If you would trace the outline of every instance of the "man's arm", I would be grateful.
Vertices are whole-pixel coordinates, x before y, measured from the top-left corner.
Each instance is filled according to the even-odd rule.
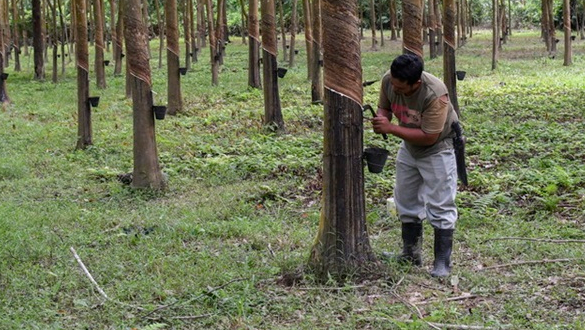
[[[412,144],[422,146],[428,146],[435,143],[440,135],[440,133],[436,133],[432,134],[426,133],[420,128],[412,128],[404,127],[391,123],[387,116],[379,116],[372,119],[374,132],[380,134],[391,134]]]

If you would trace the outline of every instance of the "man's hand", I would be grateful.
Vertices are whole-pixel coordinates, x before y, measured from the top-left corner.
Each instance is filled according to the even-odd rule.
[[[394,124],[390,123],[390,121],[387,117],[383,116],[378,116],[371,119],[372,123],[374,132],[378,134],[386,134],[390,133],[391,129],[391,128]]]

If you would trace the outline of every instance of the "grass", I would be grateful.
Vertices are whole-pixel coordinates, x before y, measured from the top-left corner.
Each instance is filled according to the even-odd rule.
[[[185,112],[156,123],[159,158],[169,178],[169,190],[163,193],[134,192],[116,180],[118,174],[132,171],[132,135],[131,102],[124,98],[124,78],[112,76],[113,67],[107,67],[108,89],[97,90],[93,80],[90,95],[101,95],[100,106],[93,109],[93,146],[85,151],[74,151],[77,129],[74,65],[70,64],[58,84],[33,82],[31,60],[24,58],[22,73],[9,69],[8,92],[13,102],[0,113],[0,192],[0,329],[429,329],[428,322],[512,329],[585,329],[585,258],[583,244],[497,238],[511,237],[565,240],[585,240],[585,177],[584,168],[585,50],[583,40],[574,42],[574,66],[562,67],[562,58],[549,59],[535,31],[517,31],[502,51],[497,70],[491,72],[490,31],[478,31],[458,53],[457,67],[467,71],[467,77],[457,85],[466,136],[470,186],[458,194],[460,217],[455,236],[453,277],[441,281],[427,275],[432,259],[432,231],[425,225],[425,267],[416,269],[385,262],[386,270],[374,281],[319,284],[303,268],[317,230],[321,183],[322,107],[311,105],[302,42],[296,64],[279,83],[287,135],[272,135],[261,126],[263,111],[262,91],[247,88],[247,49],[236,37],[229,47],[218,86],[212,87],[206,52],[186,76],[181,76]],[[385,199],[392,194],[394,166],[391,161],[381,175],[366,174],[367,221],[371,243],[376,254],[400,249],[400,225],[385,209]],[[400,43],[387,41],[384,50],[371,52],[365,38],[363,49],[364,80],[378,80],[400,50]],[[152,56],[154,103],[166,104],[165,70],[158,69],[156,51]],[[384,146],[395,156],[398,140],[384,141],[365,126],[366,145]],[[80,268],[69,248],[73,247],[110,300],[104,300]],[[379,82],[364,90],[364,103],[376,104]],[[427,71],[442,76],[442,58],[426,60]],[[573,261],[523,264],[519,262],[560,259]]]

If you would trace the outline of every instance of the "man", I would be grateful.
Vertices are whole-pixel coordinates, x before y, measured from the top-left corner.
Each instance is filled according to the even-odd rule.
[[[402,224],[403,251],[398,257],[398,261],[409,262],[418,266],[422,265],[422,242],[423,230],[422,221],[427,218],[434,229],[434,265],[431,275],[437,277],[444,277],[449,275],[451,271],[450,261],[455,223],[458,215],[455,200],[457,185],[456,161],[453,147],[451,123],[459,120],[449,99],[447,87],[436,77],[423,71],[422,59],[413,54],[405,54],[398,57],[392,62],[390,71],[383,76],[378,106],[377,117],[372,119],[374,133],[391,134],[403,140],[398,151],[396,162],[396,180],[394,195],[398,216]],[[397,123],[392,123],[393,116],[397,119]]]

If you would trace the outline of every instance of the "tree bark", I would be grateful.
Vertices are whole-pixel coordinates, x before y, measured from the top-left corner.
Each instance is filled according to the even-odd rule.
[[[492,0],[492,18],[493,22],[492,29],[492,70],[496,70],[497,66],[499,47],[498,48],[499,40],[499,31],[498,18],[497,20],[498,14],[498,0]]]
[[[298,1],[296,0],[292,0],[291,19],[291,26],[290,31],[291,37],[290,37],[289,60],[289,68],[290,68],[294,67],[295,63],[295,58],[296,52],[295,50],[296,44],[295,45],[297,29],[298,24],[297,20],[297,5]]]
[[[41,0],[32,0],[33,31],[33,41],[34,63],[34,79],[38,81],[44,81],[45,77],[44,62],[44,39],[45,37],[43,31],[44,20],[41,14]]]
[[[0,103],[3,105],[10,103],[10,99],[8,96],[6,86],[6,80],[8,75],[4,73],[4,63],[6,55],[6,46],[7,40],[5,40],[5,31],[8,27],[8,22],[5,22],[4,18],[0,18],[0,80]],[[9,8],[6,8],[7,4],[3,1],[0,4],[0,12],[3,13]]]
[[[87,15],[86,0],[75,0],[76,40],[75,38],[76,45],[75,49],[76,53],[77,81],[78,95],[78,132],[76,149],[85,149],[92,144],[91,110],[89,102],[89,58],[88,43],[87,20]]]
[[[311,250],[309,264],[320,280],[326,280],[330,276],[341,280],[349,275],[365,271],[368,264],[376,260],[369,243],[365,218],[364,172],[362,159],[363,147],[362,76],[357,9],[357,0],[323,0],[323,37],[325,104],[324,125],[323,174],[323,189],[322,208],[317,238]]]
[[[117,76],[122,74],[123,49],[123,44],[124,32],[123,34],[124,24],[123,14],[124,2],[125,0],[119,0],[118,5],[118,11],[116,25],[116,38],[114,39],[113,52],[115,68],[114,69],[114,75]]]
[[[21,70],[20,55],[21,51],[20,42],[20,37],[19,39],[20,31],[19,27],[20,17],[18,7],[16,3],[16,0],[12,0],[13,28],[14,34],[13,39],[15,54],[15,61],[14,72],[20,72]]]
[[[165,0],[165,14],[167,41],[167,92],[168,98],[167,113],[170,115],[175,115],[182,110],[182,100],[179,67],[179,62],[180,52],[178,26],[177,4],[176,0]]]
[[[321,33],[322,29],[321,22],[321,5],[320,0],[312,0],[312,9],[311,13],[312,25],[312,46],[311,67],[310,71],[311,77],[311,89],[312,103],[314,104],[321,103],[323,99],[323,94],[322,69],[323,64],[321,52]]]
[[[208,26],[209,41],[210,51],[211,67],[212,79],[212,85],[217,86],[219,83],[219,61],[220,55],[217,46],[216,34],[214,26],[212,0],[206,0],[206,7]]]
[[[312,64],[311,66],[313,53],[312,49],[313,45],[312,26],[311,24],[312,20],[311,8],[310,4],[310,0],[302,0],[303,12],[303,18],[304,24],[306,52],[307,68],[307,77],[309,80],[311,76]]]
[[[94,17],[95,25],[95,69],[97,85],[98,89],[105,89],[106,87],[105,69],[104,58],[105,45],[104,40],[104,24],[103,1],[101,0],[93,0]]]
[[[282,42],[283,56],[283,62],[287,62],[287,54],[288,56],[287,47],[286,35],[285,24],[285,20],[283,6],[283,0],[278,0],[279,10],[279,14],[280,20],[279,18],[280,24],[280,29]]]
[[[421,0],[403,0],[403,53],[409,53],[417,55],[422,59],[423,55],[422,28],[422,10],[423,4]]]
[[[429,36],[429,40],[430,58],[432,59],[437,58],[438,54],[437,55],[436,32],[436,18],[434,4],[434,0],[428,0],[428,14]]]
[[[263,79],[264,105],[265,111],[263,124],[271,130],[282,133],[285,129],[281,108],[278,84],[277,69],[277,46],[275,5],[274,0],[262,0],[261,5],[261,24],[263,59]]]
[[[261,88],[260,67],[260,33],[258,17],[258,0],[249,0],[248,30],[249,40],[249,44],[248,81],[248,85],[253,88]]]
[[[456,40],[455,29],[456,9],[454,0],[443,0],[443,11],[444,15],[443,24],[443,47],[444,45],[443,54],[443,61],[444,81],[448,89],[450,100],[455,110],[460,117],[457,94],[456,77],[456,59],[455,54]]]
[[[377,51],[378,49],[377,45],[376,30],[376,17],[375,4],[375,0],[370,0],[370,21],[372,36],[372,41],[371,50],[373,51]]]
[[[164,189],[166,185],[159,164],[156,142],[154,119],[152,107],[153,101],[151,86],[151,74],[149,64],[148,41],[147,28],[141,19],[140,0],[124,0],[125,27],[124,31],[128,56],[127,65],[132,77],[131,81],[133,105],[133,149],[134,165],[131,187],[136,188],[159,190]]]
[[[397,21],[396,4],[396,0],[389,0],[389,20],[391,36],[390,39],[394,41],[397,40]]]
[[[165,24],[161,14],[160,13],[160,5],[159,0],[155,0],[155,5],[157,17],[157,23],[159,27],[159,47],[158,68],[162,68],[163,50],[164,50],[165,38],[164,39],[165,31]]]
[[[183,27],[184,31],[185,53],[185,66],[187,70],[191,70],[191,21],[189,4],[189,0],[182,0],[183,8]]]
[[[564,30],[564,49],[565,47],[564,54],[564,61],[563,65],[568,66],[572,65],[572,52],[571,29],[571,15],[570,0],[563,0],[563,8]]]
[[[53,54],[52,59],[52,82],[57,84],[58,80],[58,48],[57,44],[58,40],[57,31],[57,20],[56,7],[55,9],[56,4],[52,3],[51,0],[47,0],[46,2],[49,7],[51,11],[51,20],[50,24],[54,25],[53,26],[52,43]]]

